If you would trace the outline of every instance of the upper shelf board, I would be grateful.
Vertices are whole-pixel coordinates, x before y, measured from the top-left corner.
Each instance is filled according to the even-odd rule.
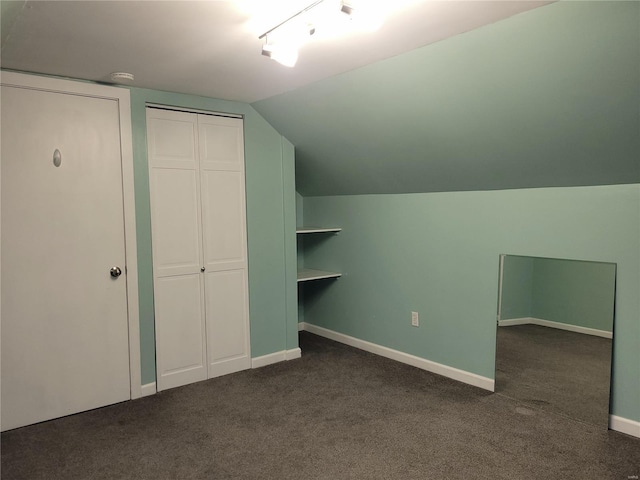
[[[330,272],[312,269],[302,269],[297,272],[297,282],[303,282],[312,280],[316,280],[332,278],[337,278],[342,276],[342,274],[337,272]]]
[[[296,231],[297,234],[302,234],[321,233],[340,232],[343,228],[335,227],[326,228],[322,227],[299,227]]]

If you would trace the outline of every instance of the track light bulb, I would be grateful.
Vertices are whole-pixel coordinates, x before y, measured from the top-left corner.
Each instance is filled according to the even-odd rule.
[[[298,58],[298,52],[297,48],[281,44],[265,44],[262,49],[262,54],[288,67],[294,67]]]

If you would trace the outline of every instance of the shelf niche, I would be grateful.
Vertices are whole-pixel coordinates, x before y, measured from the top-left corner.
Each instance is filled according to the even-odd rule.
[[[297,271],[297,281],[298,283],[316,280],[338,278],[342,276],[342,273],[334,272],[305,268],[304,268]],[[296,234],[301,235],[308,234],[337,233],[341,231],[342,229],[338,227],[312,227],[301,227],[296,229]]]

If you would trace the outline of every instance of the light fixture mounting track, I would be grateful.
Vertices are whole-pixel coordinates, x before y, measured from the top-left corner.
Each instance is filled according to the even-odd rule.
[[[262,54],[286,66],[293,67],[297,61],[299,49],[316,30],[317,24],[323,13],[317,10],[311,14],[306,14],[327,0],[316,0],[305,8],[284,20],[258,37],[265,40],[262,49]],[[346,0],[337,1],[339,7],[334,10],[341,16],[351,19],[354,9]],[[321,28],[326,28],[326,19]],[[296,21],[299,16],[304,21]],[[323,16],[326,17],[326,8]]]
[[[258,37],[260,39],[266,38],[272,32],[281,27],[293,19],[307,12],[315,7],[325,0],[317,0],[305,8],[296,13],[275,26]]]

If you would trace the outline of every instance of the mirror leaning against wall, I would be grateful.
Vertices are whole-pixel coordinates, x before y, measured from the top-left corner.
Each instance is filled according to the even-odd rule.
[[[609,263],[508,255],[500,255],[500,264],[496,366],[496,393],[518,400],[532,408],[546,411],[607,428],[609,421],[609,406],[614,317],[616,264]]]

